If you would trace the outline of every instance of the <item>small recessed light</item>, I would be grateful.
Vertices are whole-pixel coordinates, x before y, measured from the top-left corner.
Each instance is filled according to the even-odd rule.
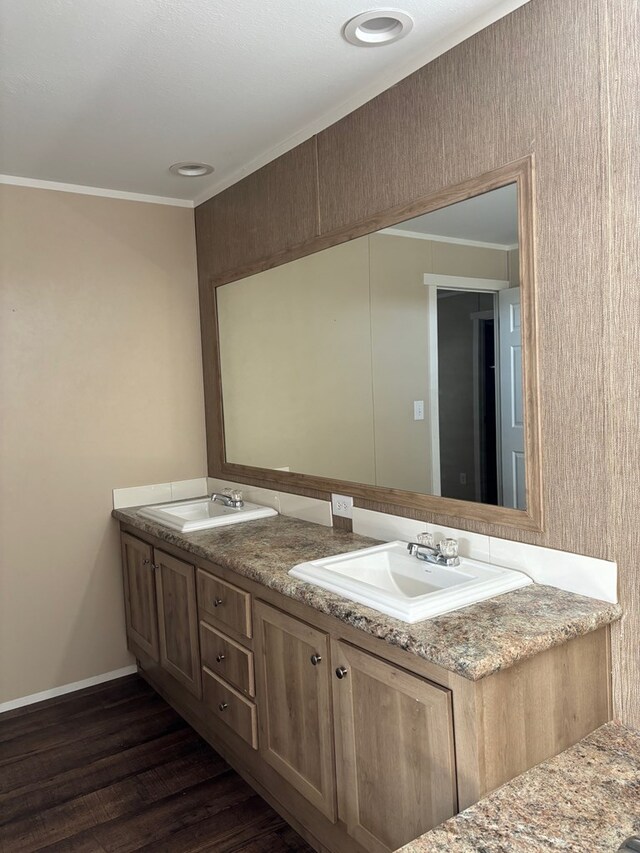
[[[344,27],[343,32],[344,38],[352,44],[360,46],[376,46],[391,43],[407,35],[413,27],[413,20],[410,15],[400,10],[384,8],[368,11],[358,15],[347,22]]]
[[[214,171],[214,167],[207,164],[195,162],[180,162],[172,165],[169,169],[170,172],[176,175],[187,177],[199,177],[210,174]]]

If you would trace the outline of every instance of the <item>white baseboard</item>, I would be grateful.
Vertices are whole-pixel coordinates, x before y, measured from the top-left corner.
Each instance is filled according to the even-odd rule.
[[[130,665],[120,669],[95,676],[76,682],[64,685],[51,689],[16,699],[0,704],[0,714],[18,708],[41,702],[42,701],[76,691],[135,673],[137,669],[136,665]]]

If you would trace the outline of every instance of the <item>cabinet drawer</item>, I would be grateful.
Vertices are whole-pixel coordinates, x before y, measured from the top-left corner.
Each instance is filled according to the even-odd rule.
[[[231,729],[254,749],[258,748],[257,727],[257,718],[255,704],[243,696],[205,667],[203,667],[204,702],[208,710],[212,712],[216,718],[228,725]]]
[[[250,594],[201,569],[198,569],[198,602],[200,607],[207,615],[210,621],[215,625],[227,626],[243,636],[250,638],[252,635]]]
[[[241,692],[251,697],[255,696],[254,664],[252,652],[246,649],[205,622],[200,622],[201,655],[202,665],[229,682]]]

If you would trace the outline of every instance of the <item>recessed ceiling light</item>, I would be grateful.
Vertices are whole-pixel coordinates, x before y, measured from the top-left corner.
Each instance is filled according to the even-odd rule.
[[[358,15],[347,22],[343,30],[343,34],[346,40],[352,44],[360,46],[376,46],[391,43],[407,35],[413,27],[413,20],[410,15],[400,10],[383,8],[368,11]]]
[[[207,164],[195,162],[182,162],[174,164],[170,167],[169,171],[174,174],[187,177],[199,177],[210,174],[214,171],[214,167]]]

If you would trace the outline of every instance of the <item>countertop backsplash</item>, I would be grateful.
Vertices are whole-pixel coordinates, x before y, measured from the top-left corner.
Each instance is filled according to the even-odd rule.
[[[413,541],[419,533],[428,529],[437,538],[452,537],[459,540],[460,555],[524,572],[535,582],[614,604],[618,601],[616,562],[479,534],[454,528],[435,525],[399,516],[353,507],[353,533],[384,541],[400,540]],[[113,490],[113,508],[117,509],[193,498],[228,488],[240,488],[248,501],[275,508],[281,515],[332,527],[331,502],[220,479],[202,477],[187,480]]]

